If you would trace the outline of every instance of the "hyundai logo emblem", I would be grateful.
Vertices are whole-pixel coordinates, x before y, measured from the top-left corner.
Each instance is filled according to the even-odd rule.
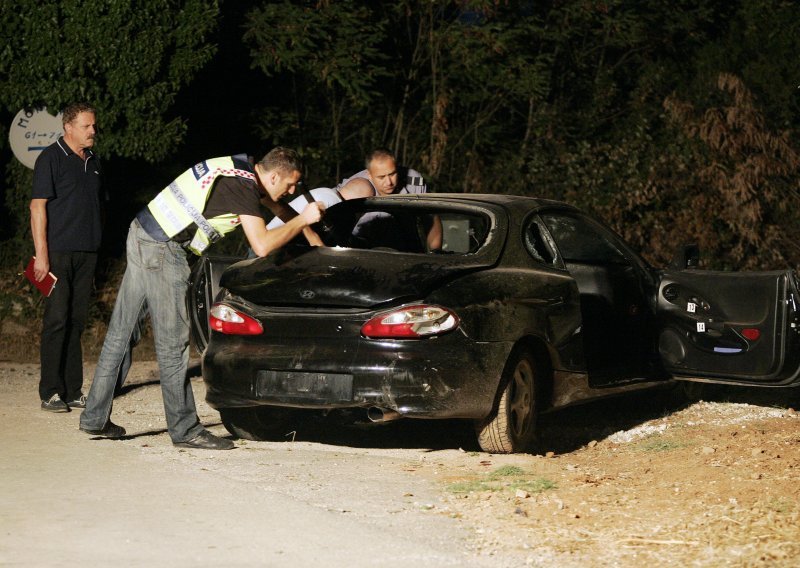
[[[313,299],[316,295],[314,291],[310,290],[302,290],[300,293],[301,298],[306,299],[306,300]]]

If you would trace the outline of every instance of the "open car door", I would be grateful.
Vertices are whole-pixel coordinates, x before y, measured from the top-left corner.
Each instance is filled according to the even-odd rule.
[[[796,276],[792,271],[736,273],[699,270],[666,270],[661,275],[657,296],[658,348],[664,367],[676,378],[696,378],[704,381],[756,386],[792,386],[800,384],[800,339],[798,327],[798,309],[800,305]]]
[[[197,259],[192,267],[186,299],[190,324],[191,339],[200,354],[205,350],[210,334],[209,322],[208,318],[210,309],[220,289],[219,284],[222,272],[233,263],[244,259],[242,257],[226,256],[213,256],[203,255]]]

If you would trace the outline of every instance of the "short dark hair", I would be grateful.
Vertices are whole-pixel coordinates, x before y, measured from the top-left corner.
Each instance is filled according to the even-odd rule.
[[[393,152],[387,148],[383,147],[379,147],[371,151],[365,158],[365,168],[369,169],[371,162],[376,159],[392,159],[396,164],[397,160]]]
[[[65,125],[70,123],[75,120],[80,113],[85,112],[96,114],[96,111],[94,107],[88,103],[84,102],[78,102],[67,105],[62,112],[62,124]]]
[[[302,162],[297,152],[292,149],[281,147],[276,147],[271,150],[259,161],[258,165],[265,171],[271,171],[276,170],[282,175],[290,174],[295,171],[302,172]]]

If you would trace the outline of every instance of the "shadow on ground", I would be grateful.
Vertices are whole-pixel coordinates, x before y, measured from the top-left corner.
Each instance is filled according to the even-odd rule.
[[[540,441],[534,452],[542,454],[549,452],[560,454],[572,452],[595,440],[599,441],[617,432],[631,429],[645,422],[663,417],[680,410],[697,401],[742,403],[765,407],[800,408],[800,388],[787,389],[731,387],[693,383],[670,383],[663,386],[607,398],[542,414],[539,421]],[[336,411],[324,416],[316,411],[298,410],[277,438],[273,437],[271,441],[302,441],[357,448],[418,449],[425,451],[460,449],[467,451],[480,451],[473,422],[469,420],[431,420],[403,419],[381,423],[369,422],[364,410]],[[125,384],[121,394],[127,394],[136,389],[159,383],[150,376],[140,383]],[[192,361],[186,376],[194,380],[202,380],[199,362]]]
[[[417,448],[430,451],[461,448],[465,451],[480,451],[472,422],[465,420],[425,420],[405,419],[378,424],[368,422],[364,416],[333,413],[325,417],[310,412],[300,411],[287,429],[284,439],[363,448]],[[600,440],[614,433],[630,429],[648,421],[662,417],[685,408],[696,400],[687,398],[680,385],[668,386],[604,399],[544,414],[540,418],[540,443],[535,453],[553,452],[557,454],[570,453],[594,440]],[[702,399],[711,402],[730,402],[772,407],[797,408],[800,390],[715,387],[701,390]]]
[[[460,448],[466,451],[479,451],[472,423],[467,420],[428,420],[404,419],[381,423],[371,423],[361,413],[349,414],[333,414],[325,416],[308,412],[300,412],[295,420],[291,421],[284,439],[360,448],[409,449],[417,448],[422,450],[431,451]]]

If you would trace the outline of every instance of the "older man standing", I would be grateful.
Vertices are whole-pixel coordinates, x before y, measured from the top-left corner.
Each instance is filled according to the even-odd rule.
[[[36,160],[33,176],[32,199],[30,204],[31,226],[35,252],[34,275],[39,282],[51,271],[59,280],[50,296],[46,298],[40,346],[41,372],[39,391],[42,411],[69,412],[70,408],[84,408],[81,338],[87,319],[89,302],[101,236],[101,187],[102,173],[100,161],[92,149],[97,131],[94,108],[84,102],[68,105],[62,112],[64,135],[44,150]]]

